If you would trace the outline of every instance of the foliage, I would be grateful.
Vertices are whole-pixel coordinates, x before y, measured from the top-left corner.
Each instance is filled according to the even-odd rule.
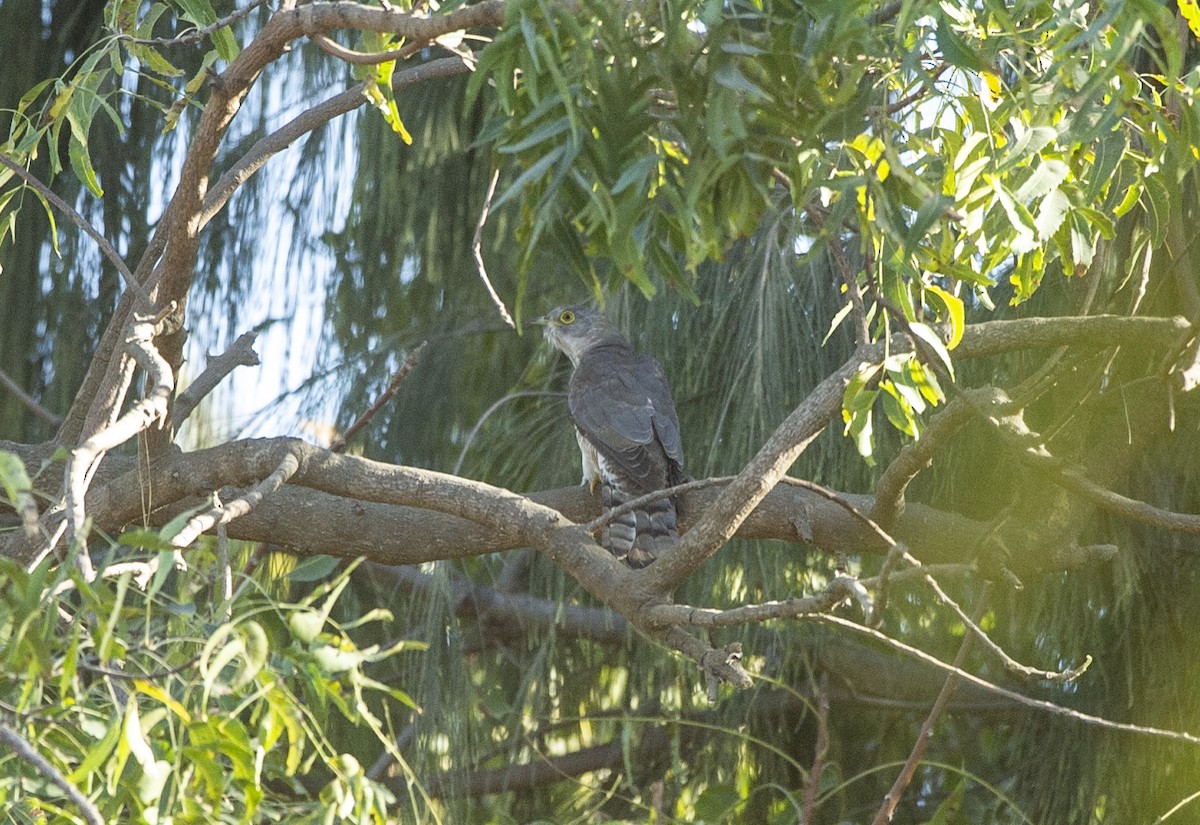
[[[395,735],[388,723],[395,709],[416,707],[407,695],[368,676],[369,665],[423,644],[399,640],[385,649],[357,646],[350,631],[391,617],[381,609],[347,624],[330,623],[329,613],[350,579],[351,568],[343,569],[296,603],[270,596],[269,588],[325,575],[329,568],[321,558],[296,566],[281,578],[245,579],[231,600],[222,598],[213,540],[190,553],[187,570],[172,570],[169,551],[145,553],[165,544],[158,532],[132,531],[109,545],[129,569],[117,577],[86,583],[71,569],[46,559],[29,573],[5,559],[0,597],[0,635],[3,651],[0,702],[11,725],[94,802],[105,821],[196,823],[270,821],[383,823],[391,811],[425,804],[418,796],[398,804],[392,793],[366,776],[366,768],[328,733],[339,725],[365,729],[389,746]],[[0,802],[11,821],[65,821],[79,814],[45,776],[10,752],[0,760]],[[244,565],[249,553],[234,547]],[[155,576],[151,563],[162,561]]]

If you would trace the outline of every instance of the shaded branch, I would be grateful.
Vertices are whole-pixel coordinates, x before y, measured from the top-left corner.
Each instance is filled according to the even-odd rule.
[[[560,635],[582,638],[609,644],[621,644],[628,638],[629,625],[623,617],[605,608],[579,606],[525,594],[504,593],[496,589],[476,584],[461,576],[454,576],[444,582],[433,574],[425,573],[415,567],[371,564],[372,574],[386,580],[390,580],[407,589],[428,592],[444,586],[449,587],[453,598],[455,614],[461,618],[475,618],[484,632],[491,634],[503,629],[504,635],[513,636],[526,632],[531,628],[553,629]]]
[[[934,728],[958,685],[957,671],[961,671],[974,640],[971,635],[965,635],[956,654],[952,667],[953,671],[948,673],[941,689],[920,729],[913,747],[894,783],[885,796],[883,803],[873,819],[872,825],[885,825],[892,821],[895,810],[912,780],[932,740]],[[972,623],[977,624],[986,609],[987,588],[985,589],[976,608]]]
[[[603,744],[585,748],[559,756],[538,755],[538,761],[454,775],[435,776],[424,786],[431,796],[444,797],[459,793],[471,796],[479,796],[510,791],[526,791],[541,787],[566,779],[608,768],[616,769],[623,763],[625,744],[620,737]],[[645,731],[638,744],[638,751],[648,757],[657,752],[665,751],[670,741],[665,728],[657,727]],[[401,776],[384,781],[391,788],[402,793],[406,783]]]
[[[961,398],[955,398],[948,402],[944,408],[930,417],[919,439],[905,444],[883,472],[876,486],[875,501],[870,513],[872,519],[885,527],[893,523],[896,518],[905,509],[905,493],[909,484],[921,471],[930,466],[935,455],[956,432],[972,417],[974,409]]]
[[[0,723],[0,740],[20,759],[32,767],[58,789],[79,809],[88,825],[105,825],[103,817],[90,800],[60,771],[14,730],[7,725]]]
[[[53,426],[61,425],[62,418],[41,406],[34,398],[26,393],[17,382],[0,368],[0,384],[15,396],[20,403],[33,413]]]

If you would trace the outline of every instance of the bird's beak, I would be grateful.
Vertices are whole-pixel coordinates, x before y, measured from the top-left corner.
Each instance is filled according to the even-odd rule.
[[[541,327],[549,326],[551,322],[551,318],[547,315],[545,316],[541,316],[534,318],[529,321],[530,325],[543,326]]]

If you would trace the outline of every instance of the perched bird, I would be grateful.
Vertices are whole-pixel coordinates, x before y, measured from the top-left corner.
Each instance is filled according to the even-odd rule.
[[[583,481],[594,491],[599,485],[605,512],[630,500],[686,481],[678,420],[669,387],[656,359],[636,351],[622,333],[598,311],[584,306],[561,306],[533,322],[543,325],[546,339],[570,358],[574,366],[568,389],[568,407],[582,455]],[[604,529],[599,542],[634,569],[647,566],[678,538],[676,502],[666,497],[612,519]]]

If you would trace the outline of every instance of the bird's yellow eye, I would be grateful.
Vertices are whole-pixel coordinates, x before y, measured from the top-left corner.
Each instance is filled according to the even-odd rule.
[[[574,322],[575,318],[575,313],[570,310],[565,310],[559,315],[559,320],[563,325],[568,325]]]

